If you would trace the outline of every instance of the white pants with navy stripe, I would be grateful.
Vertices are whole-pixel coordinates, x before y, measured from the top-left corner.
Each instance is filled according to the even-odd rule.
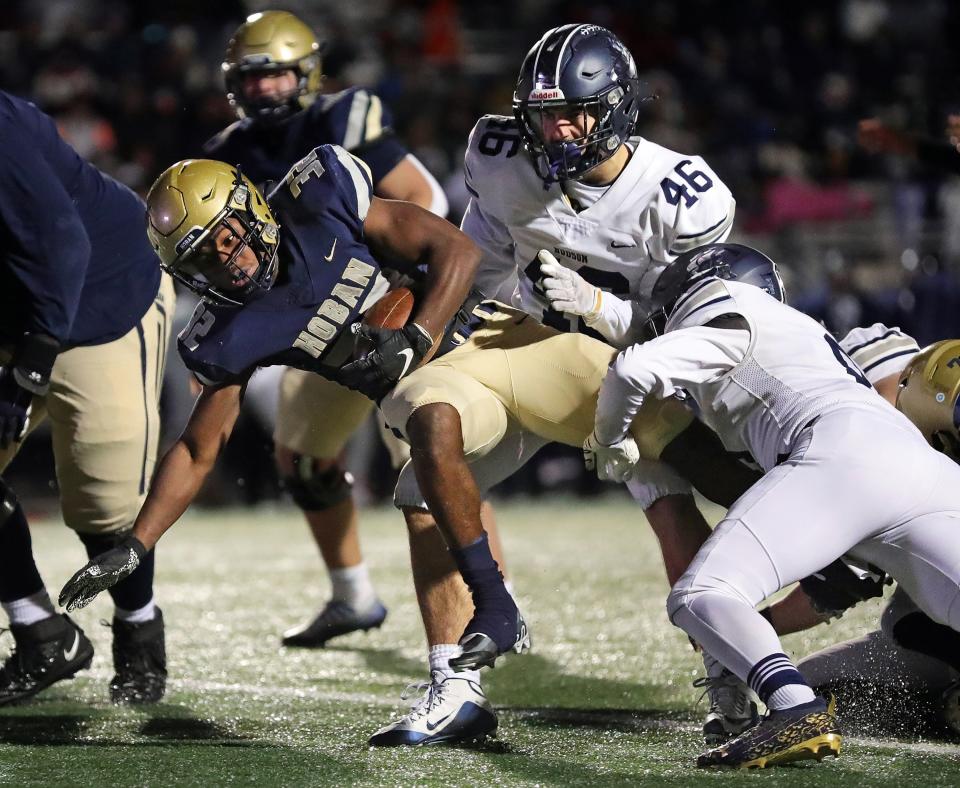
[[[744,681],[759,662],[777,667],[768,659],[783,650],[773,629],[754,607],[778,590],[822,568],[844,554],[879,566],[895,578],[920,608],[936,621],[960,629],[960,466],[930,448],[916,429],[895,409],[847,407],[825,414],[801,432],[789,459],[769,472],[733,505],[668,596],[668,613],[672,621]]]

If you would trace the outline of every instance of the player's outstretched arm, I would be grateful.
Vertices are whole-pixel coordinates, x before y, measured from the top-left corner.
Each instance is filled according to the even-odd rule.
[[[183,513],[195,497],[214,464],[236,421],[240,407],[242,384],[235,384],[217,388],[205,387],[199,397],[191,417],[182,435],[163,457],[130,536],[116,547],[93,558],[66,583],[60,593],[59,602],[68,610],[85,606],[99,593],[114,585],[132,572],[144,556]]]

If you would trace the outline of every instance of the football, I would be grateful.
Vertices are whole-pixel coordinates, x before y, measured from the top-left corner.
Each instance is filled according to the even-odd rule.
[[[362,320],[363,325],[394,330],[402,328],[409,320],[413,312],[414,298],[411,290],[405,287],[399,287],[389,291],[364,313]]]

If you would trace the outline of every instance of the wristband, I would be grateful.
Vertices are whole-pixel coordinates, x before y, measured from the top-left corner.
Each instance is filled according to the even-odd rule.
[[[13,357],[13,378],[19,386],[37,395],[45,395],[48,391],[52,368],[61,347],[59,342],[49,335],[37,333],[25,333]]]

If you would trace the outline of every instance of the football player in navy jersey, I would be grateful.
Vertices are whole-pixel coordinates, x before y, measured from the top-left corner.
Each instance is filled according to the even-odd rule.
[[[113,549],[95,557],[65,585],[59,600],[72,610],[127,575],[188,506],[213,465],[236,420],[245,383],[258,366],[287,365],[334,380],[379,401],[403,377],[434,356],[468,341],[482,297],[470,289],[479,259],[477,247],[454,226],[407,202],[376,199],[372,194],[370,173],[362,162],[339,146],[323,145],[295,165],[266,201],[249,179],[232,166],[210,160],[186,160],[162,173],[148,195],[148,233],[165,269],[204,299],[179,338],[179,353],[204,387],[184,432],[163,459],[130,537]],[[378,262],[380,258],[426,268],[412,319],[400,330],[361,328],[373,345],[369,353],[354,361],[354,325],[389,287]],[[478,613],[489,606],[523,624],[486,544],[475,545],[453,527],[443,532],[460,567],[479,570],[470,574],[470,586],[480,591]],[[407,424],[413,461],[431,454],[429,430],[419,430],[417,415]],[[452,480],[442,469],[423,483],[425,493],[445,508]]]
[[[323,94],[321,47],[312,29],[290,12],[273,10],[251,15],[237,30],[228,44],[223,66],[228,98],[241,118],[206,143],[205,155],[236,165],[256,184],[280,181],[292,165],[322,143],[337,144],[363,160],[369,170],[376,196],[410,201],[444,217],[449,207],[441,187],[392,132],[390,113],[375,94],[354,87],[334,94]],[[331,577],[332,597],[313,619],[284,633],[284,645],[320,647],[332,637],[381,625],[387,610],[378,599],[361,552],[357,528],[358,513],[352,495],[352,478],[339,459],[350,436],[363,424],[374,406],[368,399],[319,376],[290,367],[282,373],[275,437],[277,470],[296,503],[303,511]],[[408,447],[388,431],[380,431],[396,468],[408,459]],[[342,415],[335,423],[324,417],[332,410]]]
[[[76,532],[92,557],[126,537],[145,494],[154,465],[159,434],[158,403],[174,296],[171,280],[159,271],[156,256],[145,238],[144,201],[87,163],[59,136],[54,121],[30,103],[0,91],[0,313],[0,471],[5,469],[32,428],[49,418],[64,522]],[[55,612],[34,561],[28,525],[14,492],[0,477],[0,602],[9,618],[15,646],[0,669],[0,705],[23,700],[88,666],[94,653],[92,643],[69,617]],[[126,579],[110,589],[116,608],[112,626],[115,675],[109,685],[114,702],[155,702],[164,694],[166,673],[163,617],[153,598],[154,559],[151,551]]]

